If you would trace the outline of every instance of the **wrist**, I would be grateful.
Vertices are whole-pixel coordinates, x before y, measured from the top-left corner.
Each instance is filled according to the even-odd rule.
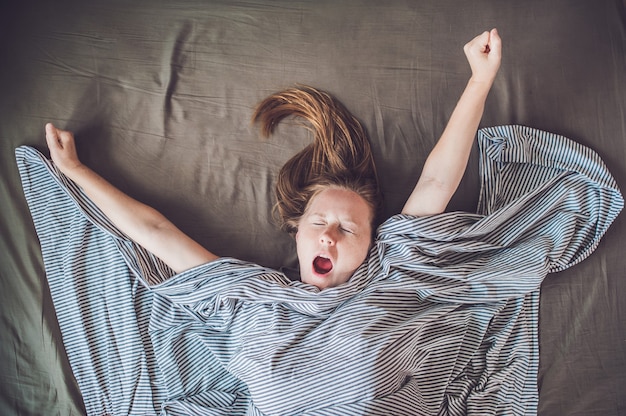
[[[80,177],[88,173],[89,169],[86,165],[84,165],[80,162],[74,162],[76,163],[60,165],[59,168],[63,174],[72,180],[76,182]]]
[[[486,89],[487,91],[492,87],[495,77],[480,77],[472,75],[469,80],[468,82],[468,86],[473,86],[471,87],[477,88]]]
[[[477,78],[472,76],[468,82],[465,91],[471,93],[471,95],[484,97],[485,100],[493,84],[493,79],[489,79]]]

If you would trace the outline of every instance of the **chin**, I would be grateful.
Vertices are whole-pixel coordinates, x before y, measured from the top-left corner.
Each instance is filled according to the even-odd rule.
[[[302,280],[303,282],[317,287],[321,290],[339,286],[347,282],[350,278],[340,279],[330,276],[326,277],[310,276]]]

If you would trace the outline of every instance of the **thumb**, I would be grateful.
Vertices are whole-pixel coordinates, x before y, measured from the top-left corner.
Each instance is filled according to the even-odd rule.
[[[45,130],[47,143],[49,147],[58,147],[61,145],[60,140],[58,129],[51,123],[47,123],[45,126]]]
[[[51,123],[47,123],[45,126],[45,131],[47,135],[56,135],[56,130],[55,126]]]
[[[491,55],[499,58],[501,55],[501,49],[502,41],[496,28],[493,28],[489,33],[489,44],[488,42],[490,56]]]

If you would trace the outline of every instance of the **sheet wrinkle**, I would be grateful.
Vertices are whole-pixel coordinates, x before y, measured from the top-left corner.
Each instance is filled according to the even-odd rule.
[[[169,64],[161,67],[169,69],[168,73],[162,74],[167,80],[165,91],[163,107],[163,137],[170,137],[170,124],[172,121],[177,122],[177,115],[173,107],[173,99],[177,91],[180,76],[179,71],[192,69],[196,66],[191,62],[186,62],[186,56],[189,52],[185,50],[185,47],[192,47],[193,43],[188,41],[193,32],[193,24],[187,20],[179,30],[173,43],[169,55],[164,53],[164,57],[169,57]]]
[[[33,148],[21,147],[16,152],[25,192],[41,242],[50,285],[71,364],[91,414],[107,408],[109,401],[132,412],[174,414],[190,410],[221,414],[387,414],[391,407],[402,414],[536,413],[538,397],[536,381],[538,365],[538,288],[550,268],[566,268],[589,255],[623,206],[623,198],[598,156],[562,137],[520,126],[503,126],[479,131],[480,148],[497,157],[481,157],[481,208],[478,214],[451,213],[420,218],[398,215],[383,223],[369,257],[347,284],[320,292],[300,282],[290,282],[281,272],[232,258],[223,258],[176,275],[113,228],[76,188]],[[130,380],[108,377],[115,368],[134,368],[124,361],[100,366],[99,347],[121,348],[116,359],[137,361],[131,352],[141,357],[139,371]],[[72,220],[86,229],[87,240],[67,240],[65,245],[55,244],[55,238],[67,239],[63,227],[55,229],[55,212],[73,212]],[[111,316],[110,327],[97,330],[103,297],[136,306]],[[66,249],[87,256],[77,259],[83,269],[57,269]],[[138,387],[132,397],[119,393],[127,382]],[[89,288],[89,275],[99,276],[98,289]],[[570,174],[552,168],[552,157]],[[64,195],[48,205],[47,194]],[[67,304],[79,303],[85,314]],[[81,330],[95,338],[85,342]],[[576,224],[572,218],[584,218],[585,224]],[[577,225],[563,234],[563,226]],[[538,146],[526,144],[531,136]],[[517,141],[520,132],[529,136]]]

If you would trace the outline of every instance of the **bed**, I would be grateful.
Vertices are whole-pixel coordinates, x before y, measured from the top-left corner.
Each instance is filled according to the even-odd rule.
[[[278,230],[271,218],[272,188],[279,166],[311,139],[297,122],[283,124],[272,138],[264,140],[250,120],[255,104],[271,93],[298,83],[316,86],[332,93],[361,120],[369,132],[381,177],[387,216],[398,212],[413,186],[427,155],[440,134],[470,74],[461,46],[486,28],[497,27],[504,41],[502,66],[486,105],[482,126],[520,124],[560,134],[596,150],[623,189],[626,176],[623,161],[626,157],[626,13],[624,1],[530,0],[525,2],[375,1],[135,1],[48,2],[33,0],[2,10],[0,87],[1,204],[0,299],[2,329],[0,347],[0,415],[85,414],[84,406],[66,356],[42,262],[39,243],[18,177],[14,149],[25,144],[45,152],[43,125],[49,121],[76,133],[80,156],[89,166],[131,195],[159,209],[179,227],[212,251],[274,268],[294,268],[296,261],[292,240]],[[626,302],[625,261],[619,241],[626,227],[620,215],[589,259],[563,272],[549,275],[541,287],[539,326],[540,362],[538,375],[539,415],[617,415],[626,413]],[[465,177],[448,210],[475,211],[478,199],[478,160],[474,151]]]

